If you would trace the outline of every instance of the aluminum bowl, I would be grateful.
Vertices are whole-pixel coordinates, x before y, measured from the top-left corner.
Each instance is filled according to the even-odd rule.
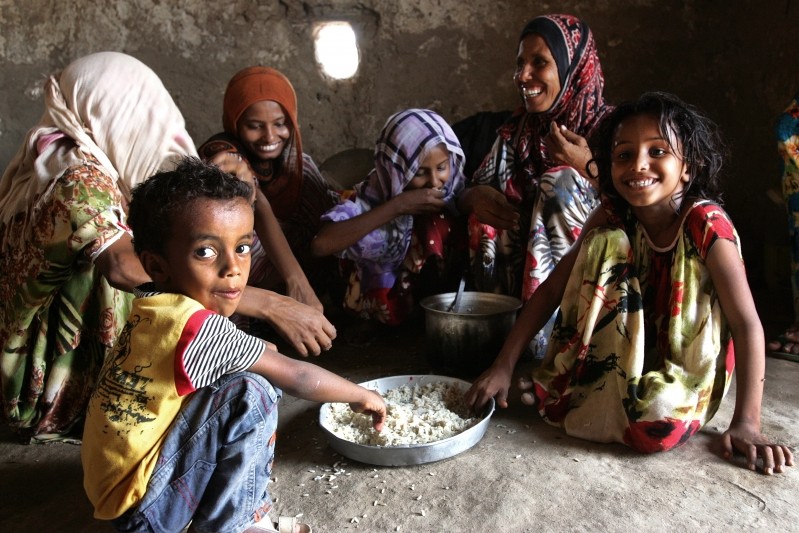
[[[482,412],[480,421],[470,428],[457,435],[435,442],[415,445],[381,446],[362,445],[338,437],[333,431],[330,402],[323,404],[320,409],[319,422],[332,448],[345,457],[364,463],[383,466],[402,466],[423,464],[437,461],[454,456],[474,446],[484,435],[488,427],[489,420],[495,409],[495,403],[493,397]],[[470,387],[470,383],[456,378],[437,375],[403,375],[372,380],[359,384],[365,388],[375,390],[382,394],[404,385],[421,385],[440,382],[458,384],[464,392]]]

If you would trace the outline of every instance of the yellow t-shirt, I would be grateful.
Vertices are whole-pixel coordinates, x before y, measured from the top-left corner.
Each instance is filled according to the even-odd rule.
[[[221,375],[249,368],[263,352],[263,342],[237,329],[230,320],[204,308],[201,304],[183,295],[164,293],[144,293],[138,292],[127,322],[109,359],[105,362],[88,407],[81,451],[84,474],[84,487],[99,519],[114,519],[141,501],[158,459],[162,444],[174,419],[193,391],[214,381]]]

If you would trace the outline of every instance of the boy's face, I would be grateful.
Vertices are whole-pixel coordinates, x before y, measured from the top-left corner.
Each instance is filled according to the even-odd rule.
[[[254,216],[252,207],[245,199],[239,198],[224,200],[202,198],[192,201],[172,216],[172,235],[167,243],[164,257],[154,254],[144,263],[158,290],[183,294],[199,302],[206,308],[228,317],[236,310],[247,282],[250,266]],[[148,266],[154,260],[155,270]]]

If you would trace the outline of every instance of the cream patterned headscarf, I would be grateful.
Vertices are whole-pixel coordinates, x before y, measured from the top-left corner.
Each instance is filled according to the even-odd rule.
[[[45,86],[45,111],[38,124],[27,133],[25,141],[0,179],[0,225],[8,227],[8,223],[17,213],[27,212],[26,228],[30,227],[56,181],[70,167],[81,164],[89,157],[96,158],[105,172],[115,180],[126,200],[134,186],[160,170],[167,168],[178,158],[197,154],[192,140],[186,130],[183,117],[160,79],[151,69],[135,58],[119,52],[100,52],[80,58],[47,79]],[[54,142],[69,137],[74,143]]]

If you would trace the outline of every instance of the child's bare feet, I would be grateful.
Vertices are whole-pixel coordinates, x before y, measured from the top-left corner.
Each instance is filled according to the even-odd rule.
[[[533,381],[528,378],[523,377],[519,379],[519,386],[520,390],[524,391],[521,395],[521,400],[523,404],[528,405],[535,405],[535,398],[532,392],[533,386]]]
[[[774,356],[788,359],[799,362],[799,324],[796,323],[791,326],[781,335],[778,338],[767,343],[766,348]]]

